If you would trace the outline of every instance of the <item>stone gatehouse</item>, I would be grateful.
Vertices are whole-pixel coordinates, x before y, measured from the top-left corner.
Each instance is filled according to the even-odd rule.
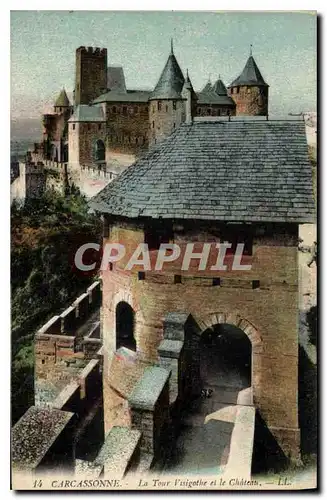
[[[235,118],[208,122],[197,119],[181,126],[154,151],[138,161],[92,200],[91,206],[104,216],[104,244],[112,242],[123,244],[129,254],[140,243],[148,243],[151,254],[157,254],[160,242],[176,244],[231,241],[233,250],[235,242],[245,244],[244,262],[251,262],[251,270],[234,271],[227,263],[234,254],[226,255],[226,270],[214,273],[198,270],[198,258],[187,271],[182,271],[180,261],[173,262],[162,271],[147,270],[139,266],[131,270],[125,270],[127,256],[118,262],[114,262],[102,273],[103,287],[103,324],[104,364],[103,373],[105,426],[107,430],[124,419],[126,425],[133,425],[124,411],[123,397],[119,411],[112,365],[117,347],[124,345],[124,339],[120,338],[120,310],[129,311],[131,319],[126,327],[125,342],[135,347],[137,359],[150,365],[160,363],[171,368],[170,401],[182,399],[190,386],[197,387],[197,360],[199,339],[206,330],[229,324],[243,331],[251,343],[251,388],[249,397],[286,455],[296,460],[299,456],[298,391],[298,271],[297,257],[298,224],[311,221],[314,215],[310,165],[308,161],[304,122],[245,121]],[[165,329],[165,318],[172,314],[185,315],[177,335],[173,324]]]

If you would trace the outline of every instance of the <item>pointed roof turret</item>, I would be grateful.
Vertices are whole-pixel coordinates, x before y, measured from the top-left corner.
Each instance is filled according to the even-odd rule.
[[[182,93],[181,92],[182,97],[187,99],[188,95],[188,92],[190,89],[191,93],[192,99],[197,99],[197,96],[194,90],[193,86],[189,77],[188,71],[187,69],[187,73],[185,81],[183,86]]]
[[[150,97],[150,100],[157,99],[181,99],[181,92],[183,87],[184,81],[184,77],[180,67],[177,61],[173,52],[173,43],[171,39],[171,52],[157,84],[153,92]]]
[[[268,84],[264,80],[256,63],[252,55],[252,45],[251,48],[250,55],[242,72],[229,86],[230,87],[245,85],[251,86],[252,85],[264,86],[268,87]]]
[[[227,95],[227,89],[225,85],[221,79],[219,74],[218,80],[214,83],[212,89],[217,95],[223,96]]]
[[[68,107],[70,106],[70,102],[68,98],[67,94],[64,88],[63,88],[60,93],[55,102],[54,106],[57,107]]]

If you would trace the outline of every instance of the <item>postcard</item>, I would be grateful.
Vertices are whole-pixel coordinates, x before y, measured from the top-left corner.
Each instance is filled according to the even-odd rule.
[[[11,11],[11,421],[11,487],[15,490],[151,490],[155,491],[266,490],[296,490],[317,488],[317,219],[317,16],[316,12],[67,11]]]

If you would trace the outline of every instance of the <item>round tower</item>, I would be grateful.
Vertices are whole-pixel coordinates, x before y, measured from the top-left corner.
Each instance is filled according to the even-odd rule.
[[[150,145],[159,142],[169,135],[180,125],[183,120],[184,112],[184,100],[182,93],[184,82],[184,77],[180,67],[175,57],[173,50],[173,44],[171,41],[171,51],[167,61],[156,86],[149,99],[149,141]]]
[[[252,49],[250,55],[242,72],[228,87],[228,91],[230,96],[234,101],[236,105],[236,115],[260,116],[264,116],[268,115],[268,93],[269,85],[265,82],[257,65],[252,55]]]

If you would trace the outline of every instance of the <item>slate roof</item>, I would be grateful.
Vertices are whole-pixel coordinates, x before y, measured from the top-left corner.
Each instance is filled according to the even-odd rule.
[[[242,72],[228,87],[232,87],[240,85],[249,85],[247,86],[253,85],[268,86],[264,80],[258,67],[252,55],[250,55]]]
[[[212,88],[213,91],[218,95],[223,96],[227,96],[227,89],[222,80],[219,78],[214,84]]]
[[[212,90],[213,91],[205,92],[201,92],[197,94],[198,98],[198,104],[213,104],[229,106],[236,107],[235,103],[232,98],[226,95],[218,95]]]
[[[185,99],[189,98],[188,97],[188,92],[190,89],[191,93],[191,97],[192,101],[193,99],[197,100],[197,95],[194,90],[193,86],[189,77],[188,72],[182,89],[181,96]]]
[[[107,88],[111,90],[111,91],[114,90],[120,92],[126,92],[126,85],[125,80],[124,71],[122,66],[109,66],[107,69]]]
[[[133,218],[142,216],[156,218],[196,219],[244,222],[262,221],[308,223],[314,220],[314,206],[312,196],[312,177],[304,121],[241,120],[236,117],[230,121],[221,119],[208,121],[198,120],[191,125],[183,124],[166,139],[129,167],[90,201],[91,207],[100,212]]]
[[[96,104],[104,102],[122,102],[135,103],[139,102],[143,103],[148,102],[149,98],[152,92],[148,90],[128,90],[125,92],[114,90],[105,93],[96,98],[91,104]]]
[[[73,115],[69,118],[68,122],[105,122],[105,117],[101,106],[93,106],[82,104],[75,106]]]
[[[180,67],[172,51],[169,56],[165,66],[163,70],[156,86],[153,92],[150,97],[150,100],[155,99],[181,99],[181,93],[183,88],[184,82],[184,77]]]
[[[70,102],[69,100],[66,92],[65,89],[62,89],[60,93],[55,102],[54,106],[57,107],[68,107],[70,106]]]
[[[208,81],[201,91],[202,92],[207,92],[212,90],[212,85],[210,81]]]

